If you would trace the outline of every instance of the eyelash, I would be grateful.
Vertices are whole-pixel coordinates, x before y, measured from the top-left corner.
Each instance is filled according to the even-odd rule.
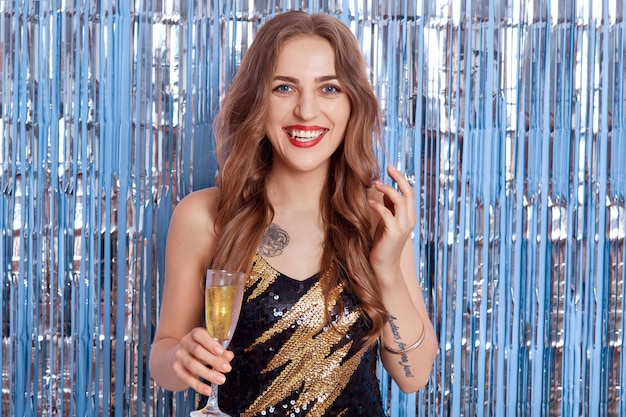
[[[342,91],[339,87],[333,84],[327,84],[329,85],[324,85],[321,89],[323,93],[329,95],[341,93]],[[273,88],[273,92],[286,94],[290,92],[293,88],[290,86],[286,84],[282,84]],[[331,91],[327,90],[331,89]]]
[[[281,93],[285,93],[290,92],[285,89],[289,89],[290,91],[291,87],[290,86],[285,84],[281,84],[273,88],[273,92]]]
[[[325,85],[322,89],[328,94],[339,93],[343,92],[342,91],[338,86],[331,84],[327,85]],[[334,90],[330,92],[326,90],[330,88]]]

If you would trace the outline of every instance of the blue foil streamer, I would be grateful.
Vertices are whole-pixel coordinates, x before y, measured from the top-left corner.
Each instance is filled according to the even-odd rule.
[[[2,392],[0,415],[186,415],[196,402],[193,393],[173,394],[156,388],[146,366],[162,290],[164,243],[173,204],[192,190],[212,184],[216,166],[211,124],[242,54],[260,25],[275,13],[291,8],[334,14],[351,27],[363,48],[386,119],[380,162],[401,167],[419,190],[416,200],[421,220],[415,231],[415,254],[426,301],[440,339],[440,351],[428,386],[417,395],[405,395],[381,372],[381,386],[392,416],[432,415],[626,415],[626,397],[621,386],[626,365],[623,355],[626,214],[625,53],[624,2],[612,0],[473,2],[439,0],[432,2],[350,1],[213,2],[136,0],[131,2],[0,0],[0,207]]]

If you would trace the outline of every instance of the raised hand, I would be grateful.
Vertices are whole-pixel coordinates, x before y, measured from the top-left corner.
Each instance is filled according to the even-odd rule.
[[[382,193],[382,201],[370,200],[370,206],[379,214],[380,218],[374,236],[374,241],[370,256],[370,261],[375,272],[379,279],[386,279],[385,275],[389,276],[389,280],[394,278],[390,276],[394,271],[399,269],[401,253],[411,235],[417,219],[414,202],[414,190],[401,172],[390,165],[386,168],[390,176],[398,186],[398,190],[391,186],[378,182],[374,183],[375,188]]]

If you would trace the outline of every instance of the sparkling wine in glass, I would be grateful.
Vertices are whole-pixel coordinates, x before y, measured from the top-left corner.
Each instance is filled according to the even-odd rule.
[[[224,349],[226,349],[233,335],[241,309],[245,280],[245,273],[225,270],[208,270],[206,275],[205,298],[205,313],[206,325],[209,335],[219,341]],[[209,416],[220,417],[232,417],[218,409],[218,384],[211,383],[211,393],[204,408],[191,412],[190,417],[205,417]]]

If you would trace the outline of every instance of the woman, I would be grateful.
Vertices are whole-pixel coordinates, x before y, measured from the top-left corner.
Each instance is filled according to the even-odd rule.
[[[215,125],[220,170],[215,187],[194,192],[179,202],[172,217],[167,243],[165,284],[159,323],[150,358],[150,369],[156,382],[168,390],[192,389],[209,395],[211,381],[220,384],[219,407],[233,415],[309,415],[384,416],[375,371],[377,355],[381,355],[383,365],[404,392],[414,392],[426,384],[437,349],[437,341],[421,295],[414,263],[411,235],[416,219],[413,190],[402,174],[391,166],[387,171],[400,190],[379,182],[373,139],[379,128],[379,109],[367,77],[364,61],[351,31],[335,17],[288,11],[263,24],[243,59]],[[227,352],[204,329],[202,280],[208,268],[246,271],[248,275],[240,322]]]

